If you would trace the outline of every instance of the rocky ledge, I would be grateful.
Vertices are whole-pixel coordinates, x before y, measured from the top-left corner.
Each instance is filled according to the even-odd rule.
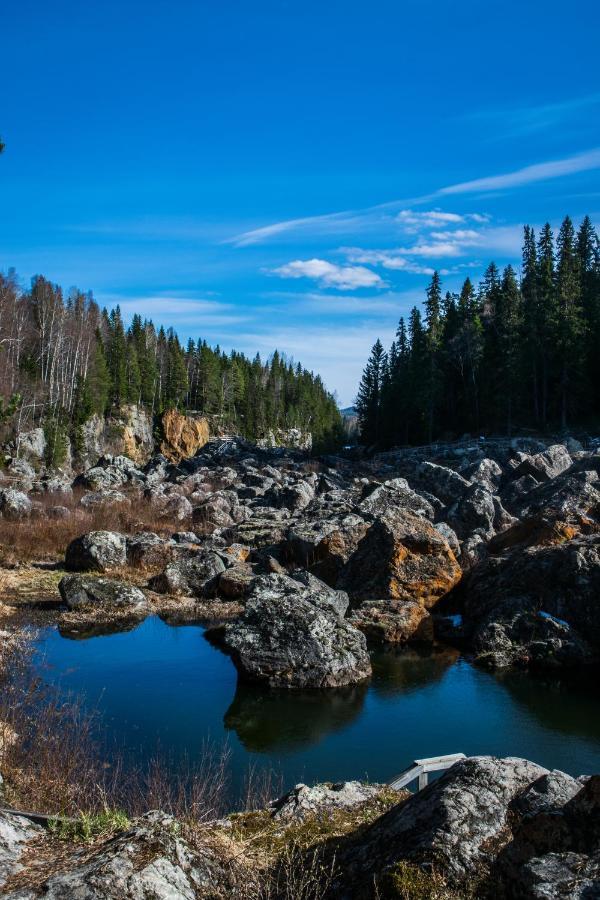
[[[588,900],[600,896],[600,776],[573,777],[518,758],[479,757],[463,759],[419,794],[396,793],[383,786],[354,783],[300,785],[263,810],[190,828],[159,812],[150,813],[118,832],[78,844],[57,840],[27,819],[0,812],[0,891],[10,900],[57,900],[68,897],[109,900],[221,898],[296,897],[295,889],[310,876],[315,897],[366,900],[378,898],[534,898],[575,898]]]

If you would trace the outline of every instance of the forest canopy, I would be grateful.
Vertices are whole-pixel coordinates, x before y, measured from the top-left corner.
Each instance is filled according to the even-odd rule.
[[[407,321],[400,318],[396,338],[387,352],[377,339],[363,373],[356,404],[363,443],[380,446],[419,444],[441,438],[452,439],[467,433],[506,433],[525,428],[541,430],[579,426],[594,428],[600,427],[600,246],[597,232],[586,215],[577,231],[569,217],[565,218],[556,237],[547,223],[537,237],[530,225],[524,228],[522,266],[519,274],[509,265],[501,272],[492,261],[477,286],[467,277],[459,293],[444,292],[439,274],[435,272],[428,287],[422,310],[414,306]]]
[[[33,277],[30,290],[21,290],[15,271],[0,276],[0,414],[18,429],[52,420],[72,434],[95,413],[101,415],[129,403],[143,406],[154,416],[171,407],[211,416],[220,427],[254,440],[272,430],[294,428],[312,432],[315,448],[325,450],[340,440],[343,427],[335,399],[324,387],[321,378],[276,352],[264,362],[257,353],[253,360],[238,352],[226,353],[201,339],[183,345],[173,329],[156,328],[152,322],[136,314],[127,327],[118,306],[110,311],[100,308],[91,294],[72,289],[65,297],[61,288],[41,276]]]

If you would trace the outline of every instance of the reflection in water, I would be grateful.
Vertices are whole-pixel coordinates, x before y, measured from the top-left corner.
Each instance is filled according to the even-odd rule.
[[[373,671],[372,690],[382,698],[395,698],[398,694],[417,691],[442,678],[459,657],[459,652],[453,648],[436,647],[419,649],[406,647],[402,648],[378,649],[372,652],[371,657]]]
[[[600,770],[600,706],[591,673],[577,684],[570,678],[513,672],[499,675],[475,667],[455,650],[376,649],[372,654],[373,676],[370,682],[343,689],[316,691],[267,690],[258,685],[238,683],[233,662],[204,637],[204,628],[194,626],[174,628],[152,616],[135,628],[85,640],[65,640],[53,627],[42,632],[36,663],[42,677],[70,694],[77,693],[102,716],[102,737],[131,753],[136,763],[159,752],[177,759],[200,760],[207,740],[216,747],[228,741],[232,754],[232,777],[240,786],[250,764],[263,772],[281,771],[287,788],[299,781],[340,780],[367,776],[372,780],[385,781],[415,758],[455,752],[522,756],[576,775]]]
[[[233,701],[224,716],[224,724],[226,729],[235,731],[244,748],[250,752],[289,751],[313,745],[328,734],[342,729],[358,717],[361,712],[368,689],[368,683],[336,689],[318,690],[304,690],[268,689],[239,681]]]
[[[71,625],[62,623],[58,627],[58,631],[61,637],[70,640],[86,640],[90,638],[114,635],[134,631],[140,624],[143,620],[138,617],[136,618],[122,618],[115,620],[104,622],[91,622],[88,624],[76,624]]]
[[[509,671],[496,675],[498,680],[516,702],[528,711],[541,725],[550,730],[570,736],[576,736],[600,741],[600,708],[596,708],[595,715],[588,714],[600,698],[598,687],[599,670],[588,670],[584,672],[565,671],[561,674],[518,671]]]

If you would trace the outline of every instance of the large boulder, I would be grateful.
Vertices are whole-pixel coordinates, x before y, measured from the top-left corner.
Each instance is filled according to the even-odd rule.
[[[59,583],[59,591],[64,602],[69,610],[79,610],[83,608],[99,609],[116,608],[127,612],[135,616],[146,615],[150,607],[145,595],[139,588],[114,579],[82,575],[69,575],[63,577]]]
[[[200,550],[192,556],[175,560],[168,565],[161,573],[150,580],[149,585],[153,591],[166,594],[179,594],[201,598],[214,595],[218,584],[218,577],[225,569],[225,564],[220,556],[210,550]]]
[[[248,680],[263,682],[273,687],[303,688],[314,687],[338,687],[360,681],[370,676],[371,668],[364,636],[340,615],[340,595],[315,578],[308,585],[284,575],[260,576],[254,583],[243,618],[225,629],[225,642],[242,677]]]
[[[193,900],[197,898],[221,898],[241,896],[242,887],[251,892],[251,874],[224,844],[219,845],[207,840],[193,848],[181,837],[179,824],[171,816],[154,811],[140,818],[127,830],[112,837],[98,840],[90,848],[74,845],[61,848],[59,865],[46,867],[46,873],[33,866],[31,879],[21,877],[19,887],[5,895],[13,900],[65,900],[70,897],[91,900],[172,900]]]
[[[342,570],[336,586],[349,593],[357,624],[372,635],[391,642],[405,641],[420,629],[420,638],[425,635],[421,624],[426,616],[415,609],[415,604],[427,612],[457,584],[461,576],[461,569],[446,539],[431,523],[421,517],[401,510],[394,512],[390,511],[376,519]],[[411,605],[405,609],[404,603]]]
[[[178,463],[182,460],[193,456],[209,441],[210,431],[207,418],[186,416],[174,409],[170,409],[164,413],[161,420],[163,436],[160,447],[160,452],[169,462]]]
[[[503,556],[490,558],[487,562],[473,570],[466,584],[464,603],[464,622],[477,658],[490,665],[503,666],[516,664],[545,666],[574,665],[593,661],[600,652],[600,535],[593,535],[550,546],[519,547]]]
[[[469,486],[469,482],[457,472],[449,468],[426,460],[418,466],[416,473],[419,485],[439,499],[445,504],[449,505],[460,500]]]
[[[359,504],[359,508],[362,513],[374,516],[378,516],[384,514],[391,509],[396,510],[401,509],[433,521],[436,512],[431,502],[424,496],[411,489],[405,478],[395,478],[375,487]]]
[[[23,857],[27,850],[29,842],[36,840],[44,833],[42,828],[23,817],[0,811],[0,892],[10,876],[17,873],[23,869]]]
[[[297,564],[309,569],[328,584],[335,585],[340,572],[368,530],[369,525],[365,519],[351,510],[348,503],[336,508],[322,500],[318,500],[306,510],[306,516],[302,516],[288,531],[286,537],[286,551]]]
[[[27,494],[17,490],[8,488],[0,491],[0,511],[5,518],[17,520],[28,516],[31,512],[32,508],[32,504]]]
[[[73,540],[67,548],[65,558],[65,566],[68,571],[98,571],[103,572],[126,565],[126,539],[121,533],[106,531],[96,531],[87,533]]]
[[[434,890],[442,878],[449,895],[499,897],[524,898],[596,897],[600,888],[599,848],[600,776],[580,781],[519,758],[483,757],[462,759],[428,787],[392,809],[346,842],[335,859],[340,873],[336,886],[340,896],[361,897],[367,885],[401,886],[407,882],[422,885],[420,896],[447,896]],[[398,892],[392,896],[414,896],[418,894]]]
[[[560,443],[549,447],[544,451],[531,456],[525,455],[514,472],[514,477],[520,477],[524,475],[532,475],[538,482],[549,481],[569,469],[573,461],[566,447]]]
[[[311,786],[302,783],[298,784],[286,794],[271,803],[270,808],[273,819],[280,822],[300,822],[315,816],[322,816],[341,809],[349,809],[360,806],[376,798],[384,789],[384,785],[375,783],[371,784],[355,781],[332,783],[322,783]]]

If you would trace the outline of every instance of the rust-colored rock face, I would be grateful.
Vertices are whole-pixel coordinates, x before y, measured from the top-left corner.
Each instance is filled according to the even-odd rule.
[[[163,439],[159,450],[171,463],[178,463],[183,459],[191,457],[207,443],[210,435],[208,421],[204,418],[193,418],[183,415],[176,410],[172,409],[164,413],[162,419]]]
[[[342,571],[337,586],[348,592],[354,608],[353,621],[364,631],[383,640],[397,643],[413,639],[425,640],[431,628],[427,612],[459,582],[462,573],[453,552],[446,541],[428,521],[404,511],[389,511],[375,521]]]

